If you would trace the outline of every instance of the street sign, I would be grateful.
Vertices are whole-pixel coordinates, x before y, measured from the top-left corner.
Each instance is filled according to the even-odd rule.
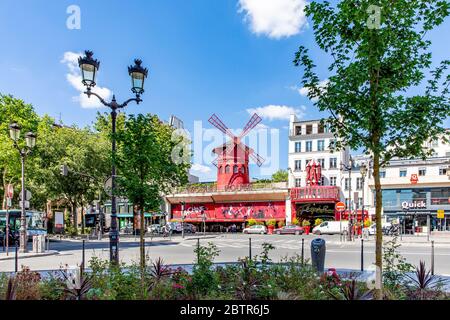
[[[105,181],[104,185],[104,189],[105,193],[109,195],[111,198],[112,194],[112,177],[110,177]]]
[[[7,198],[11,199],[13,198],[14,190],[13,186],[12,184],[8,184],[7,187]]]
[[[418,175],[416,174],[412,174],[410,180],[411,184],[417,184],[419,179],[418,180]]]
[[[444,219],[445,215],[445,214],[444,210],[440,209],[441,210],[437,210],[437,218],[440,219]]]
[[[336,202],[335,209],[340,212],[344,211],[346,207],[344,203],[342,202],[338,202],[337,204]]]
[[[28,190],[26,190],[25,193],[25,200],[27,201],[31,200],[32,196],[32,193]],[[22,200],[22,193],[20,193],[19,196],[20,200]]]
[[[30,202],[28,201],[24,201],[25,205],[25,209],[29,209],[30,207]],[[23,204],[22,200],[21,202],[20,200],[20,208],[22,208]]]
[[[12,207],[12,199],[11,198],[7,198],[7,207]]]

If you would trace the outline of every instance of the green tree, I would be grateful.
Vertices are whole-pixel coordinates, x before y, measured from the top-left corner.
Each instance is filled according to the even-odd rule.
[[[405,0],[342,0],[334,7],[327,1],[320,3],[314,0],[305,9],[306,15],[311,18],[316,44],[330,56],[327,80],[321,81],[315,70],[315,65],[306,48],[301,45],[293,62],[303,67],[302,84],[308,91],[308,97],[313,100],[320,111],[327,111],[332,115],[323,121],[329,124],[332,132],[339,138],[335,148],[339,149],[345,145],[355,149],[362,149],[372,157],[376,197],[376,269],[377,298],[382,298],[382,244],[381,221],[382,197],[379,170],[395,157],[405,158],[416,157],[425,158],[434,151],[422,147],[425,142],[440,137],[448,141],[448,136],[443,127],[443,120],[450,116],[449,89],[450,78],[447,72],[450,61],[446,60],[433,69],[430,48],[431,43],[426,37],[427,32],[440,25],[449,14],[449,5],[448,1],[424,0],[413,1]]]
[[[9,132],[9,125],[16,121],[22,128],[21,132],[22,138],[19,143],[19,147],[25,147],[23,136],[28,131],[36,132],[39,122],[39,118],[31,104],[27,104],[22,100],[15,98],[10,95],[4,95],[0,94],[0,164],[1,180],[2,208],[6,206],[6,197],[5,193],[7,184],[15,184],[16,190],[20,190],[21,174],[21,164],[19,152],[14,148]],[[33,153],[27,160],[27,166],[33,159]],[[30,180],[26,176],[26,183]],[[14,194],[18,195],[19,191]]]
[[[157,116],[149,114],[145,115],[140,114],[136,116],[131,115],[126,119],[122,130],[118,130],[116,137],[118,149],[116,161],[118,172],[118,184],[121,195],[125,195],[135,206],[140,216],[140,260],[142,272],[145,267],[144,228],[144,212],[160,209],[162,195],[168,192],[174,187],[187,183],[187,173],[190,166],[189,162],[178,162],[173,156],[173,152],[182,140],[178,136],[174,139],[174,129],[168,125],[161,122]]]
[[[81,129],[76,127],[55,126],[51,118],[44,116],[38,128],[39,142],[36,147],[36,159],[33,170],[33,183],[36,194],[42,194],[46,204],[47,200],[65,200],[69,205],[71,209],[72,222],[76,233],[78,224],[76,211],[78,207],[82,208],[98,197],[98,193],[109,174],[110,163],[109,142],[106,137],[88,128]],[[66,164],[69,168],[68,176],[61,176],[60,169],[61,164]]]
[[[287,182],[288,180],[288,172],[289,171],[280,169],[276,172],[272,174],[272,181],[276,183],[277,182]]]

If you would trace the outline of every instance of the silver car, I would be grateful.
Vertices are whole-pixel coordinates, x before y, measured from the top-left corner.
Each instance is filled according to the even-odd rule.
[[[267,230],[266,226],[262,225],[254,225],[244,229],[243,232],[245,234],[267,234]]]

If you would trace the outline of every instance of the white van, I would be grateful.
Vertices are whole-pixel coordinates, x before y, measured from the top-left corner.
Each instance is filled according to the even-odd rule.
[[[348,230],[348,221],[326,221],[317,226],[313,228],[312,233],[317,235],[326,234],[338,234],[343,233]]]

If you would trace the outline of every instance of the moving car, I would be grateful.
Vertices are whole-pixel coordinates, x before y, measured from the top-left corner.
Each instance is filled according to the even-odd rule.
[[[326,221],[313,228],[312,233],[317,235],[326,234],[338,234],[347,232],[348,228],[348,221]]]
[[[284,226],[280,228],[274,230],[274,233],[279,234],[291,234],[300,235],[304,233],[304,228],[296,225],[287,225],[289,226]]]
[[[255,225],[248,227],[244,229],[243,228],[243,233],[246,234],[267,234],[267,230],[266,226],[262,225]]]

